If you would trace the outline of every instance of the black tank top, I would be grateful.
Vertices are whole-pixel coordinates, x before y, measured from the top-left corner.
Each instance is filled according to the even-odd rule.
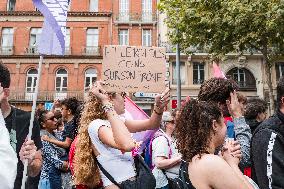
[[[182,173],[184,178],[185,183],[187,187],[187,189],[196,189],[192,184],[189,178],[188,171],[188,163],[184,161],[182,161],[181,168]]]

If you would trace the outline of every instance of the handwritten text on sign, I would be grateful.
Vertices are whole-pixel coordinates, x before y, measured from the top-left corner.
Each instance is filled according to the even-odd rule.
[[[120,91],[135,92],[139,91],[144,92],[161,92],[165,89],[166,59],[166,53],[164,48],[152,47],[145,47],[123,46],[104,46],[103,71],[103,80],[108,83],[107,90],[119,92]]]

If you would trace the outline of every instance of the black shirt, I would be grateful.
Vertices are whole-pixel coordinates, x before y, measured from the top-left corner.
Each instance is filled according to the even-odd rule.
[[[62,140],[65,141],[67,137],[71,139],[71,141],[73,141],[77,135],[77,125],[75,120],[74,117],[71,121],[67,122],[64,123],[64,129],[62,133]],[[69,154],[70,148],[70,146],[66,149],[67,153],[68,154]]]
[[[10,141],[12,146],[16,152],[17,154],[18,159],[17,170],[17,174],[16,179],[14,185],[14,189],[20,189],[22,180],[24,166],[19,157],[19,152],[28,134],[29,130],[29,126],[31,114],[32,113],[28,112],[14,108],[12,108],[9,116],[5,118],[5,120],[6,126],[10,134]],[[40,129],[39,125],[37,121],[34,121],[32,133],[32,140],[34,140],[34,142],[38,150],[42,148],[42,145],[40,135]],[[29,177],[27,183],[27,189],[37,189],[38,185],[38,177],[33,178]]]

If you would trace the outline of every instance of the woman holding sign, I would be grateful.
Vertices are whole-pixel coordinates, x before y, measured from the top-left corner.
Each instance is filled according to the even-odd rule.
[[[169,88],[162,94],[156,96],[155,101],[155,107],[152,116],[147,120],[126,120],[121,115],[125,113],[124,106],[124,93],[107,93],[102,87],[103,82],[98,82],[91,90],[90,96],[84,107],[80,124],[77,147],[75,154],[75,162],[74,170],[75,184],[82,184],[92,187],[99,183],[101,178],[106,189],[130,188],[134,189],[142,188],[142,183],[144,189],[155,189],[155,179],[148,167],[144,163],[140,156],[132,157],[131,152],[138,144],[132,138],[132,133],[158,128],[161,120],[164,107],[169,103]]]

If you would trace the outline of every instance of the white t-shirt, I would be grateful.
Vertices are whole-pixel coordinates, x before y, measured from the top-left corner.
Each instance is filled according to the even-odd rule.
[[[172,140],[168,137],[168,141],[165,136],[160,136],[156,138],[155,138],[152,143],[152,159],[153,165],[155,162],[155,158],[158,157],[165,157],[169,158],[170,151],[168,143],[168,142],[169,139],[170,143],[170,147],[172,151],[171,158],[175,157],[179,155],[178,151],[176,147],[176,144],[174,140]],[[168,183],[167,179],[162,170],[161,170],[156,167],[153,168],[152,172],[155,177],[156,181],[156,188],[161,188],[167,185]],[[166,170],[166,173],[169,178],[177,178],[179,174],[179,165],[177,165],[173,167]]]
[[[96,148],[100,154],[97,158],[97,159],[106,171],[113,177],[116,182],[121,183],[121,182],[129,179],[136,176],[135,169],[133,165],[134,163],[133,158],[131,152],[122,153],[119,149],[112,148],[102,143],[99,138],[98,133],[100,127],[105,126],[110,127],[111,129],[110,121],[98,119],[91,122],[88,129],[89,135],[93,144]],[[114,184],[108,179],[107,179],[105,175],[100,171],[100,173],[103,183],[105,187]]]
[[[5,122],[0,109],[0,168],[1,166],[0,173],[0,189],[13,189],[14,187],[14,182],[16,177],[17,171],[17,164],[18,160],[15,152],[10,144],[10,138],[9,133],[5,125]]]

